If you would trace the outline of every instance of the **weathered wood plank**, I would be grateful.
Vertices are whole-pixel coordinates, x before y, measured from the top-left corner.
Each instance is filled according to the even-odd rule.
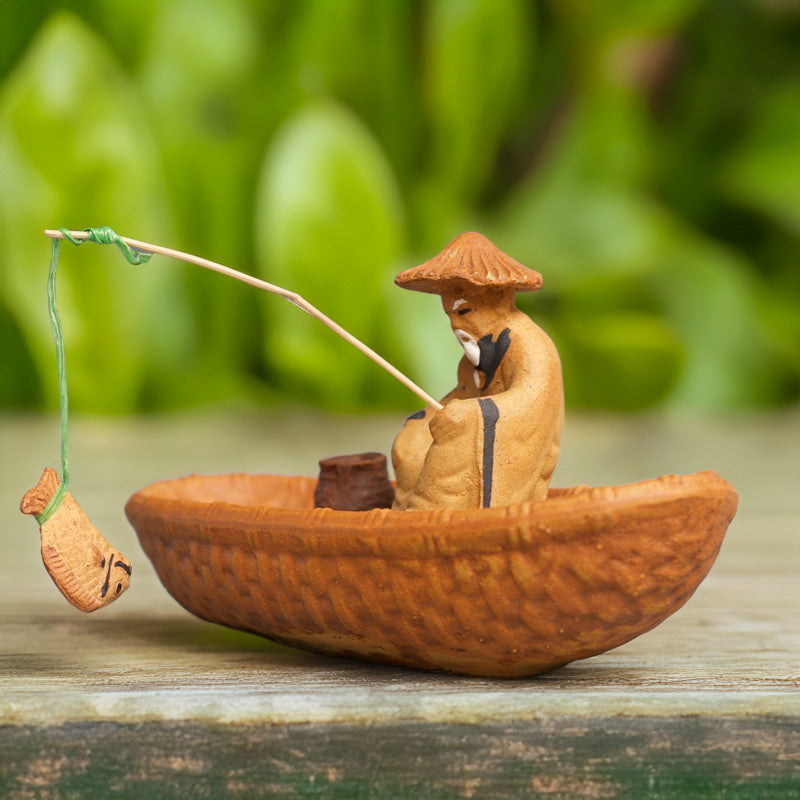
[[[567,800],[646,797],[667,800],[707,797],[740,800],[795,797],[800,789],[800,718],[743,717],[714,719],[614,718],[597,717],[566,723],[560,720],[474,725],[440,723],[394,724],[371,729],[367,738],[362,725],[223,726],[200,723],[72,723],[56,727],[16,726],[0,728],[0,789],[8,800],[25,797],[182,798],[222,797],[435,798],[463,797],[496,800],[527,797]]]
[[[364,797],[717,797],[736,798],[791,797],[799,794],[800,662],[800,492],[800,417],[796,413],[767,419],[706,422],[649,418],[569,421],[557,484],[618,482],[713,467],[734,484],[741,494],[740,510],[712,573],[686,606],[657,629],[615,650],[529,680],[497,681],[393,669],[312,655],[201,622],[180,609],[161,587],[121,514],[127,495],[150,481],[194,471],[314,472],[318,457],[361,450],[387,450],[397,421],[286,417],[277,425],[273,415],[205,416],[192,420],[77,421],[73,427],[74,492],[97,526],[135,561],[132,588],[119,602],[91,616],[81,615],[62,599],[41,567],[35,526],[13,509],[42,469],[42,454],[57,452],[57,426],[34,419],[0,419],[0,502],[5,510],[0,556],[0,797],[18,798],[116,797],[291,796]]]

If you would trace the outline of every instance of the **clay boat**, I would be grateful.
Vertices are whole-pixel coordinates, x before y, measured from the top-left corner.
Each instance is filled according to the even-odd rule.
[[[528,676],[606,651],[652,629],[686,602],[711,568],[738,503],[736,491],[713,471],[612,487],[554,490],[543,502],[491,509],[394,512],[388,509],[354,512],[312,507],[316,478],[241,474],[188,477],[155,483],[131,496],[125,511],[167,591],[184,607],[201,618],[307,650],[390,664],[484,676]]]

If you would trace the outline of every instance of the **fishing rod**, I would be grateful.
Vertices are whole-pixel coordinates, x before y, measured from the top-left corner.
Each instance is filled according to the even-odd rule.
[[[260,289],[280,296],[318,320],[372,360],[436,410],[441,410],[443,406],[409,378],[365,344],[355,337],[297,293],[210,260],[177,250],[127,237],[116,235],[117,239],[134,250],[171,257],[217,272]],[[84,241],[92,239],[92,232],[84,230],[70,231],[47,229],[43,232],[50,238]]]

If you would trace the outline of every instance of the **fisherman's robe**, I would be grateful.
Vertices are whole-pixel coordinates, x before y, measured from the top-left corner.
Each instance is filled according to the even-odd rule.
[[[558,456],[564,407],[561,365],[555,346],[545,332],[528,317],[516,309],[503,317],[501,329],[494,331],[488,344],[495,347],[497,364],[489,358],[486,372],[478,369],[464,356],[458,367],[458,386],[442,400],[444,407],[440,412],[430,407],[410,417],[393,442],[392,456],[397,482],[394,510],[496,507],[545,499]]]

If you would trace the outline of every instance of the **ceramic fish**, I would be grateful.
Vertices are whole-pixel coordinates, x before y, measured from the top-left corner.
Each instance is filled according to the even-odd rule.
[[[49,574],[65,598],[81,611],[90,612],[109,604],[124,592],[130,584],[131,566],[129,560],[108,542],[94,526],[68,491],[54,516],[40,526],[42,559]],[[23,513],[36,516],[41,514],[60,485],[60,479],[53,468],[46,467],[37,485],[26,493],[19,506]]]

